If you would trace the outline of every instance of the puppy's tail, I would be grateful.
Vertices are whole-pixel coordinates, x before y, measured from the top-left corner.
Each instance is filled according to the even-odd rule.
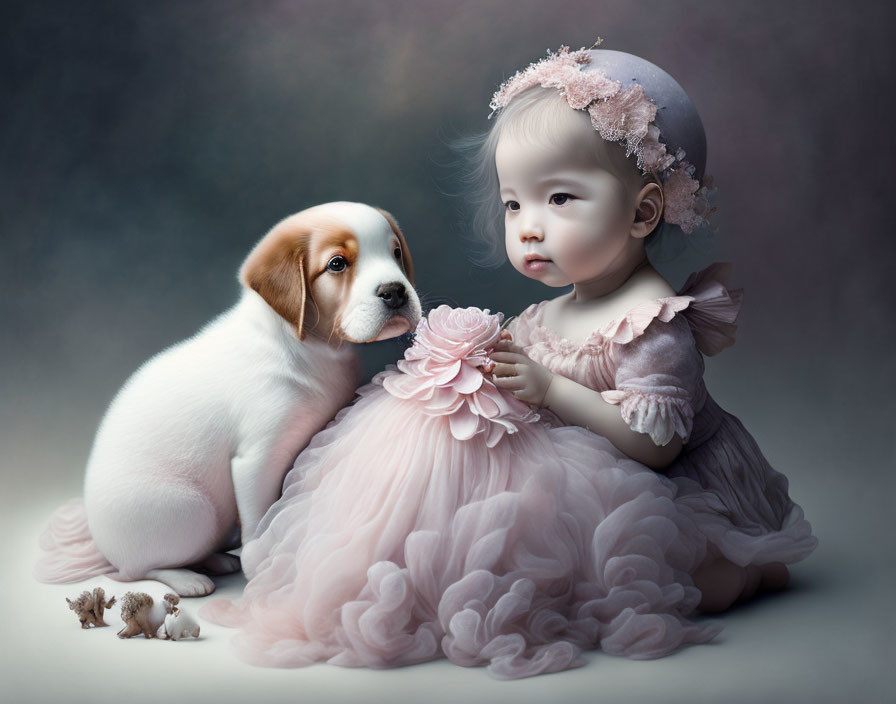
[[[62,583],[75,582],[115,571],[115,567],[100,553],[89,532],[84,502],[82,498],[76,498],[68,501],[55,511],[51,518],[49,526],[40,537],[40,546],[45,551],[35,567],[33,574],[38,581],[49,583]]]

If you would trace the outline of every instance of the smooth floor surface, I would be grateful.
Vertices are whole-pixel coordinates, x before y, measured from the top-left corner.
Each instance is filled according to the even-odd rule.
[[[45,500],[9,509],[3,517],[7,535],[15,538],[5,544],[3,600],[9,607],[4,620],[0,674],[5,702],[145,702],[156,701],[229,702],[565,702],[893,702],[896,619],[893,606],[892,543],[887,557],[873,565],[862,550],[849,550],[846,541],[829,540],[794,570],[792,586],[776,596],[759,599],[720,618],[726,628],[713,644],[690,647],[658,661],[632,661],[595,652],[586,654],[587,664],[573,671],[509,682],[494,680],[481,668],[461,668],[445,660],[394,670],[348,669],[325,665],[293,670],[259,669],[238,661],[227,643],[233,631],[201,621],[201,639],[176,642],[138,638],[123,641],[115,637],[121,623],[117,605],[106,614],[111,627],[84,631],[64,601],[87,587],[104,586],[107,596],[138,588],[160,597],[165,589],[153,581],[124,585],[101,577],[79,584],[44,586],[29,576],[38,552],[37,539],[53,506]],[[240,574],[218,579],[218,595],[237,596],[246,580]],[[185,600],[184,607],[195,614],[201,600]]]

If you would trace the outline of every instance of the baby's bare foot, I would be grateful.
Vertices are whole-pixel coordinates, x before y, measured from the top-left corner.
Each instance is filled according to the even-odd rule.
[[[708,613],[717,613],[728,609],[738,598],[746,585],[746,570],[723,558],[719,558],[705,562],[693,575],[694,584],[701,591],[702,597],[698,610]]]
[[[782,590],[789,583],[789,570],[785,564],[778,562],[774,562],[761,566],[761,580],[759,586],[760,591],[771,592]]]

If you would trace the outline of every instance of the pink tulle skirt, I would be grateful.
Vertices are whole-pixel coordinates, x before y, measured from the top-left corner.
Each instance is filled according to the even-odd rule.
[[[445,657],[463,666],[485,665],[496,678],[518,678],[580,665],[579,652],[590,647],[635,658],[657,658],[685,644],[707,642],[720,628],[688,619],[701,598],[689,575],[704,558],[708,543],[695,518],[694,502],[681,502],[674,483],[619,453],[608,440],[577,427],[553,427],[544,420],[522,424],[489,447],[482,433],[461,441],[451,433],[448,415],[425,415],[417,403],[391,395],[381,384],[398,371],[385,371],[359,391],[360,398],[313,439],[287,477],[282,498],[267,512],[255,539],[245,545],[242,557],[248,583],[240,600],[212,600],[199,613],[211,621],[241,629],[234,642],[240,658],[262,666],[297,667],[321,661],[344,666],[392,667]]]

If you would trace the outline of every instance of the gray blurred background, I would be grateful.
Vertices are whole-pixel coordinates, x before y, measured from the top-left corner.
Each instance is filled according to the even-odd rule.
[[[668,70],[690,94],[702,115],[709,145],[708,168],[718,187],[717,235],[658,267],[678,287],[688,272],[718,259],[735,262],[735,284],[747,289],[736,346],[708,362],[707,383],[719,403],[745,421],[774,465],[785,472],[821,539],[821,548],[795,573],[793,603],[819,595],[819,615],[837,611],[851,626],[848,651],[855,681],[877,682],[894,656],[892,608],[878,608],[876,599],[892,593],[895,389],[892,272],[896,251],[892,221],[894,5],[883,2],[660,2],[530,1],[220,2],[5,2],[0,9],[0,96],[0,452],[3,514],[11,530],[25,513],[39,522],[63,499],[80,493],[84,466],[98,422],[116,390],[146,358],[193,333],[237,299],[236,269],[255,241],[281,217],[322,201],[358,199],[393,211],[409,240],[424,304],[476,305],[510,313],[562,292],[527,280],[509,268],[480,269],[463,240],[467,228],[450,149],[451,140],[487,129],[488,101],[497,84],[549,48],[590,45],[600,35],[606,48],[636,53]],[[394,341],[360,347],[366,378],[400,356],[404,346]],[[804,684],[784,677],[782,686],[798,701]],[[16,540],[31,545],[36,536],[19,532]],[[841,600],[823,606],[829,590]]]

